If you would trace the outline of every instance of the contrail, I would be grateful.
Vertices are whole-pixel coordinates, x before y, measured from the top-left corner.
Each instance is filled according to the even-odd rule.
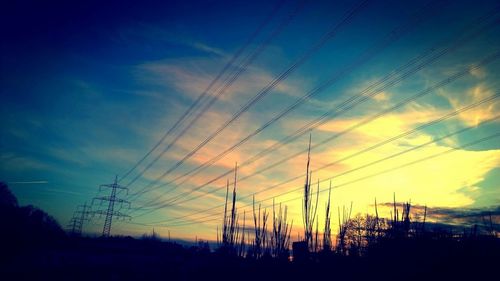
[[[42,180],[38,180],[40,181],[20,181],[8,182],[8,184],[48,184],[48,181]]]

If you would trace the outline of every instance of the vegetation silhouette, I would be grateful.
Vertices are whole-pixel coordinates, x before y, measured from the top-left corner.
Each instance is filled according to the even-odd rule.
[[[0,220],[3,226],[0,232],[0,243],[2,251],[0,251],[0,260],[4,262],[9,259],[15,258],[31,252],[60,247],[66,236],[65,233],[55,219],[42,210],[30,205],[21,207],[18,206],[17,199],[8,188],[7,184],[0,182]]]
[[[274,205],[270,213],[254,205],[253,217],[254,227],[249,227],[239,223],[237,210],[233,203],[236,199],[236,182],[233,188],[231,198],[227,187],[226,210],[218,243],[212,250],[208,241],[198,241],[194,246],[186,246],[159,237],[154,231],[137,238],[120,236],[108,237],[80,237],[66,235],[55,219],[36,207],[30,206],[20,207],[5,183],[0,183],[0,217],[5,227],[0,233],[1,253],[0,275],[8,280],[193,280],[231,279],[246,280],[299,280],[319,278],[331,280],[401,280],[443,280],[471,278],[478,279],[495,276],[495,265],[500,259],[500,238],[490,215],[490,228],[475,226],[464,228],[460,232],[453,226],[427,220],[427,208],[399,202],[374,204],[375,215],[351,215],[351,207],[339,209],[337,213],[340,226],[337,235],[331,235],[331,221],[330,199],[325,207],[326,224],[323,233],[318,233],[317,218],[315,232],[311,226],[307,230],[310,237],[293,243],[294,252],[290,252],[290,232],[293,224],[287,221],[286,206]],[[392,208],[390,218],[378,217],[378,205]],[[309,177],[305,185],[311,185]],[[414,209],[425,212],[419,214]],[[311,195],[309,188],[304,190]]]

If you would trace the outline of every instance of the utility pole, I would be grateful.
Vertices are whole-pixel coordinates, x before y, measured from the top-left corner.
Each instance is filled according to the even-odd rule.
[[[117,184],[117,177],[116,175],[114,183],[110,184],[101,185],[99,189],[100,191],[105,188],[111,189],[111,193],[110,196],[95,197],[92,201],[94,203],[95,199],[102,202],[108,202],[108,207],[106,211],[102,210],[97,210],[93,212],[94,214],[105,215],[105,219],[102,234],[103,237],[109,237],[110,235],[111,228],[113,217],[120,218],[131,217],[115,210],[115,203],[119,204],[121,209],[122,205],[126,203],[130,209],[130,202],[123,199],[117,198],[117,190],[124,190],[128,193],[128,189]]]
[[[89,215],[91,214],[90,207],[90,206],[85,203],[84,205],[79,205],[74,213],[72,218],[69,223],[68,228],[71,229],[71,234],[76,236],[80,236],[82,234],[83,224],[85,221],[89,221],[90,219]]]

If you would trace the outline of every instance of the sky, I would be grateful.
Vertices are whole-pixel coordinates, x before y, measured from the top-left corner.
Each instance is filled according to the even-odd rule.
[[[330,184],[335,222],[338,208],[352,205],[353,213],[374,213],[374,200],[380,203],[381,215],[388,215],[389,208],[383,208],[396,197],[397,201],[410,201],[416,206],[428,206],[442,220],[451,219],[443,214],[496,209],[500,202],[499,82],[500,78],[500,11],[497,1],[274,1],[141,1],[133,4],[123,1],[21,1],[5,4],[0,16],[2,35],[0,46],[0,108],[2,133],[0,137],[0,180],[7,183],[22,205],[36,205],[55,217],[64,227],[79,204],[92,204],[92,210],[107,210],[107,203],[91,199],[110,195],[110,189],[99,185],[113,183],[116,177],[120,186],[129,188],[118,192],[117,198],[129,201],[130,205],[117,203],[114,210],[131,217],[113,221],[112,234],[135,235],[151,232],[178,237],[214,239],[222,217],[227,182],[234,188],[234,166],[238,164],[236,189],[238,213],[250,222],[252,198],[270,211],[273,202],[288,206],[288,216],[294,223],[293,235],[301,230],[301,204],[310,137],[311,141],[310,164],[314,191],[319,187],[318,220],[322,222]],[[84,225],[84,232],[100,233],[104,219],[96,215]],[[176,127],[172,127],[188,111],[187,118]]]

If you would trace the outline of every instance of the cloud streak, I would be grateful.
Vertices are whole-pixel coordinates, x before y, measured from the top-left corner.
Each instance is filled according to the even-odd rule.
[[[47,184],[50,182],[42,180],[37,180],[39,181],[13,181],[7,183],[9,184]]]

